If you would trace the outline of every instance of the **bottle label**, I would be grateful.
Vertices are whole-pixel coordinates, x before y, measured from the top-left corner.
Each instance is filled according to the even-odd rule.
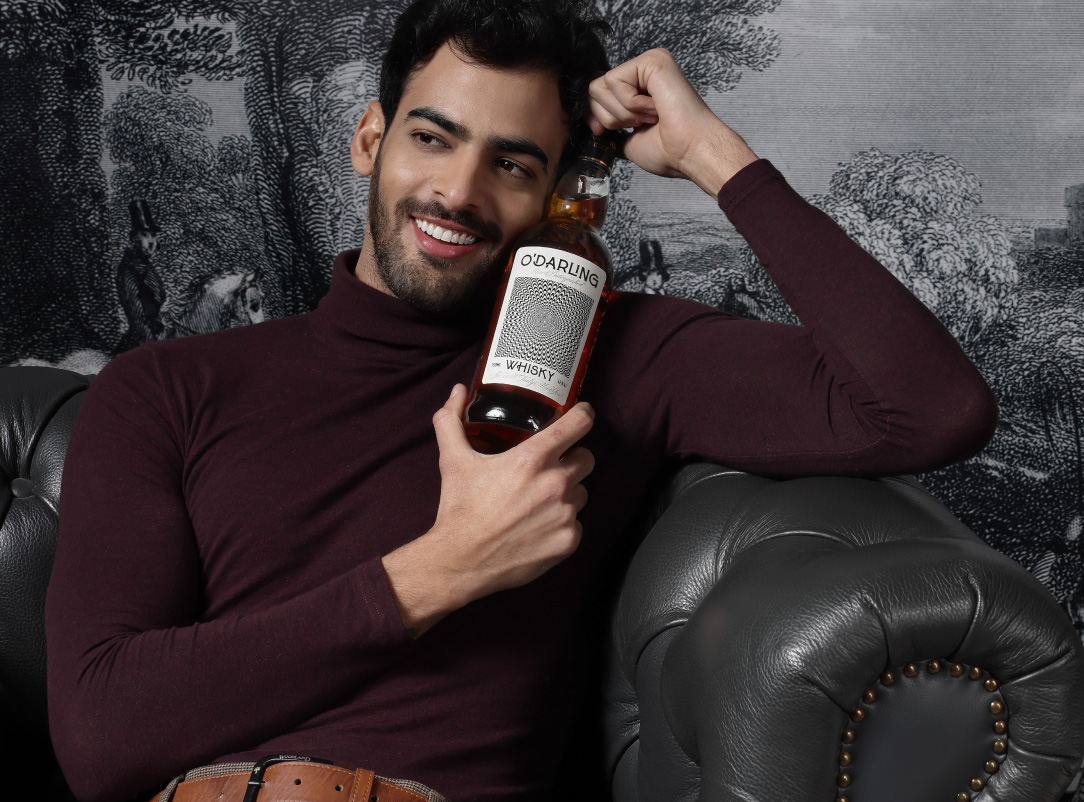
[[[567,400],[606,280],[606,272],[590,261],[562,250],[538,246],[525,246],[516,251],[482,380],[486,384],[506,384],[528,389],[546,396],[562,406]]]

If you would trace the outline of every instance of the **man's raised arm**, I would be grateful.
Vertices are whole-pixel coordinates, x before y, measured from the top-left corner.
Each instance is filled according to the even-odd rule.
[[[824,473],[879,475],[927,471],[974,454],[991,438],[996,420],[996,404],[986,383],[945,327],[886,269],[848,237],[830,218],[800,197],[768,162],[758,159],[746,142],[710,110],[666,50],[649,50],[591,82],[588,121],[593,130],[635,128],[625,145],[625,156],[653,174],[691,179],[717,202],[753,250],[803,325],[798,327],[743,320],[672,304],[670,310],[627,296],[610,305],[605,338],[660,344],[657,348],[607,350],[595,360],[620,375],[639,375],[645,380],[626,402],[632,419],[658,418],[664,409],[666,449],[676,456],[712,459],[737,468],[773,475]]]

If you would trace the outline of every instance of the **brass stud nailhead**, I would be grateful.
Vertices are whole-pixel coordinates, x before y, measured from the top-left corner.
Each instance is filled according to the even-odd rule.
[[[854,742],[856,735],[856,731],[852,728],[848,728],[845,732],[842,739],[845,744],[849,744]]]
[[[995,679],[991,678],[986,680],[984,684],[985,689],[989,692],[995,692],[999,687],[998,683]]]
[[[863,701],[867,704],[872,704],[877,700],[877,695],[875,691],[871,689],[867,689],[863,695]]]
[[[999,768],[999,763],[995,760],[990,760],[985,763],[984,767],[987,773],[992,774],[997,772]]]
[[[960,792],[956,798],[956,802],[969,802],[971,797],[969,793],[964,792]]]
[[[1006,753],[1007,749],[1007,742],[1003,740],[999,740],[994,743],[993,748],[994,753],[1000,755]]]
[[[927,669],[928,673],[933,674],[938,674],[941,670],[941,665],[940,661],[935,659],[936,660],[930,660],[927,665]]]
[[[1004,706],[1002,702],[998,700],[994,700],[990,705],[990,710],[992,714],[996,715],[1000,715],[1004,710]]]
[[[916,676],[918,671],[917,666],[913,663],[907,663],[904,669],[904,673],[906,677],[912,678]]]
[[[851,784],[852,780],[850,773],[843,772],[838,775],[837,780],[837,786],[847,788]]]
[[[841,796],[837,797],[836,802],[850,802],[849,797],[844,796]]]
[[[979,778],[975,778],[970,781],[970,788],[974,791],[981,791],[985,784],[983,780]]]
[[[895,681],[895,674],[891,671],[885,671],[881,676],[880,680],[883,685],[887,687],[892,685]]]
[[[950,672],[951,676],[956,677],[960,677],[964,672],[964,665],[957,663],[952,665]]]
[[[855,723],[863,721],[866,715],[864,710],[860,708],[856,708],[851,714],[851,718]]]
[[[982,675],[982,670],[978,667],[972,667],[969,672],[968,675],[970,679],[975,680],[979,679]]]
[[[996,734],[1004,734],[1007,730],[1007,723],[1004,721],[997,721],[994,726],[994,730]]]
[[[839,765],[846,767],[850,765],[852,761],[852,755],[848,752],[845,751],[840,754],[839,759]]]

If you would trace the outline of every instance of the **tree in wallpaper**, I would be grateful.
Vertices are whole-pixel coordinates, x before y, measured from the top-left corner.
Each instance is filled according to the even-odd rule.
[[[138,199],[149,207],[167,235],[161,238],[154,261],[167,286],[167,304],[162,314],[167,336],[177,331],[176,322],[186,317],[200,286],[208,277],[208,271],[240,276],[259,273],[266,262],[261,222],[251,178],[253,157],[249,139],[226,136],[215,146],[205,132],[211,121],[210,109],[200,99],[181,93],[164,94],[140,87],[130,87],[113,105],[102,120],[106,147],[117,167],[112,177],[111,209],[112,231],[124,232],[129,220],[129,199]],[[199,333],[189,325],[184,333]],[[237,322],[249,323],[247,316]]]
[[[17,156],[0,166],[0,220],[19,237],[11,243],[8,272],[0,297],[5,314],[0,340],[0,364],[29,356],[53,360],[81,347],[114,354],[123,332],[114,274],[130,228],[123,211],[134,201],[148,204],[162,230],[158,258],[168,287],[167,308],[190,296],[197,266],[234,261],[238,271],[255,271],[271,317],[310,310],[326,290],[331,257],[341,248],[361,241],[368,187],[352,173],[346,154],[350,134],[366,103],[376,98],[379,61],[402,3],[350,0],[310,3],[297,0],[182,0],[132,3],[121,0],[44,0],[0,5],[0,66],[14,97],[0,129]],[[599,7],[616,28],[611,50],[615,62],[654,46],[670,47],[701,91],[732,88],[744,69],[765,69],[778,53],[778,37],[749,20],[774,9],[779,0],[724,0],[670,3],[668,24],[660,27],[645,0],[600,0]],[[194,75],[212,81],[243,79],[244,111],[251,135],[211,147],[209,109],[185,93]],[[641,237],[636,206],[625,196],[632,167],[618,169],[608,231],[620,271],[633,269]],[[104,113],[101,67],[114,79],[141,82],[146,89],[129,91]],[[118,168],[108,192],[102,167],[103,137]]]
[[[184,13],[203,14],[202,4],[131,2],[124,0],[42,0],[0,4],[0,76],[5,86],[5,113],[0,116],[0,138],[5,144],[6,158],[0,161],[0,218],[9,237],[5,280],[0,286],[0,363],[32,354],[52,359],[78,347],[111,351],[118,339],[115,276],[108,254],[109,222],[105,176],[101,166],[103,98],[101,70],[103,57],[114,74],[128,73],[164,90],[174,88],[190,73],[217,79],[230,77],[239,65],[229,52],[229,37],[216,28],[199,22],[174,27]]]

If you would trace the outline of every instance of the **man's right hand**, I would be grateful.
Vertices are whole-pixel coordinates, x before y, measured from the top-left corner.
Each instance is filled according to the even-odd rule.
[[[581,482],[594,469],[594,456],[585,448],[573,446],[592,429],[595,414],[589,405],[581,401],[550,426],[509,451],[489,456],[472,450],[461,422],[468,392],[457,383],[445,405],[433,417],[440,454],[441,496],[435,524],[426,534],[383,557],[383,565],[405,626],[415,638],[450,612],[491,593],[527,584],[571,555],[578,546],[583,530],[576,517],[587,501],[587,492]]]

